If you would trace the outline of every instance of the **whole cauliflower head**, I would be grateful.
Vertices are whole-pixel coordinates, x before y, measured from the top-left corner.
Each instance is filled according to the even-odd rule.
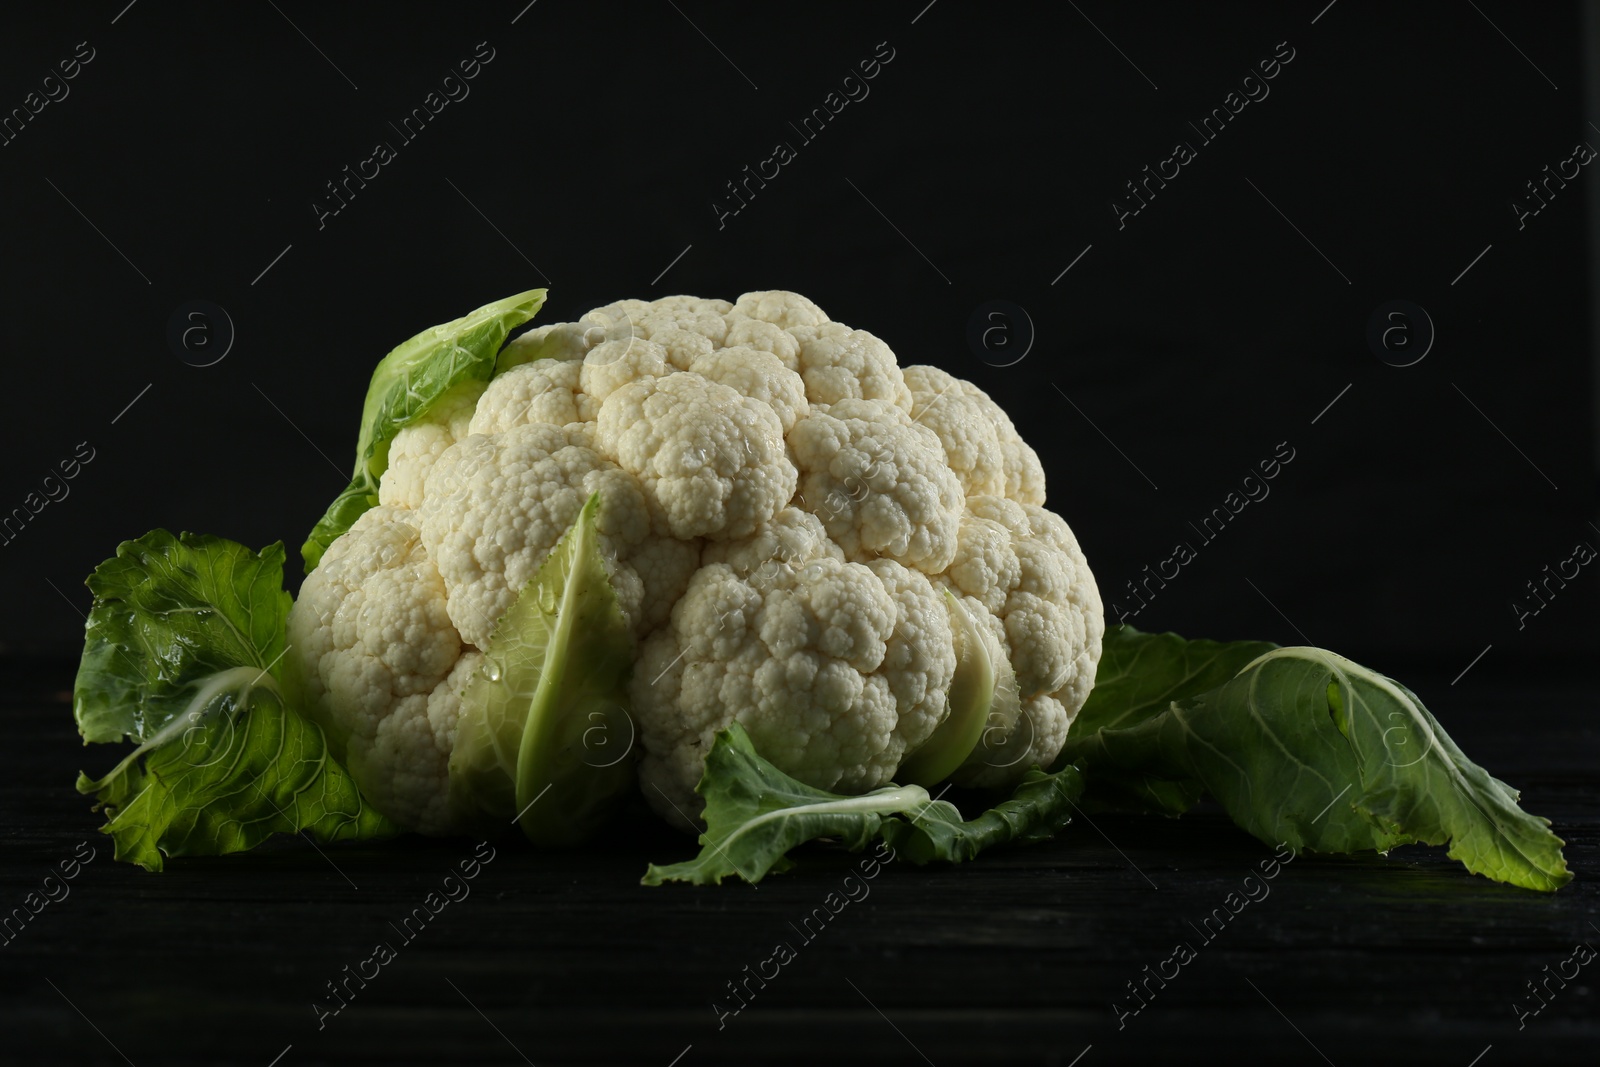
[[[852,794],[883,786],[944,720],[959,647],[955,612],[964,611],[988,633],[991,653],[1005,657],[1011,712],[953,777],[966,786],[1001,786],[1054,759],[1092,684],[1105,623],[1093,576],[1067,523],[1045,508],[1045,472],[1004,411],[976,386],[931,366],[903,366],[879,336],[835,322],[800,294],[768,290],[725,301],[685,296],[614,302],[572,321],[529,329],[502,349],[491,381],[457,385],[391,439],[375,506],[329,547],[290,612],[289,653],[311,708],[371,803],[403,826],[434,834],[461,829],[448,795],[448,767],[465,689],[480,672],[493,628],[593,494],[599,494],[598,547],[637,649],[630,690],[641,790],[667,820],[693,829],[702,806],[694,790],[716,732],[739,721],[767,760],[809,785]]]

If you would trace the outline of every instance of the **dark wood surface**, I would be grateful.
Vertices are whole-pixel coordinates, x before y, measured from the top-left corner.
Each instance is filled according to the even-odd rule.
[[[848,872],[851,858],[813,853],[798,871],[750,886],[641,888],[643,865],[687,856],[690,842],[642,820],[583,852],[544,855],[507,840],[470,886],[408,944],[391,929],[473,851],[473,842],[409,839],[319,850],[290,838],[243,856],[173,862],[160,876],[113,862],[87,803],[70,788],[76,770],[110,765],[111,749],[82,749],[70,720],[71,665],[0,665],[6,744],[0,751],[1,905],[12,909],[83,841],[99,851],[59,902],[49,904],[0,951],[0,1061],[8,1063],[256,1064],[426,1063],[647,1064],[876,1062],[881,1064],[1334,1063],[1420,1062],[1467,1065],[1592,1062],[1600,1037],[1595,1015],[1597,959],[1519,1030],[1514,1004],[1585,941],[1599,947],[1600,737],[1595,694],[1579,684],[1520,688],[1408,677],[1467,752],[1522,790],[1525,807],[1553,819],[1577,879],[1552,897],[1471,878],[1439,849],[1404,848],[1387,858],[1297,858],[1209,944],[1191,928],[1271,852],[1208,810],[1177,821],[1106,816],[1076,823],[1048,845],[990,855],[965,868],[919,869],[892,863],[809,943],[789,925],[823,903]],[[378,940],[396,946],[397,956],[321,1030],[312,1002],[332,1003],[323,984],[369,955]],[[1198,948],[1196,957],[1120,1030],[1112,1002],[1131,1004],[1125,984],[1168,957],[1179,940]],[[724,1027],[711,1006],[784,941],[796,956]]]

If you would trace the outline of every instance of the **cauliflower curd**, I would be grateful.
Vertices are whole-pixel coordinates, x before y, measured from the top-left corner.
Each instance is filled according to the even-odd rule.
[[[448,770],[464,690],[481,669],[491,630],[595,493],[599,549],[637,650],[630,690],[641,790],[664,819],[692,829],[702,805],[694,791],[716,732],[738,720],[764,758],[810,786],[853,794],[884,786],[945,719],[960,643],[955,613],[965,611],[989,640],[1010,691],[954,782],[1001,787],[1054,760],[1093,683],[1105,625],[1095,580],[1067,523],[1045,508],[1045,473],[1002,409],[977,387],[932,366],[903,367],[879,337],[832,321],[815,303],[793,292],[749,292],[733,303],[682,296],[608,304],[577,320],[528,330],[502,350],[492,380],[461,385],[392,438],[375,506],[333,543],[306,581],[289,617],[288,644],[319,718],[364,794],[396,823],[430,834],[461,828],[449,801]]]

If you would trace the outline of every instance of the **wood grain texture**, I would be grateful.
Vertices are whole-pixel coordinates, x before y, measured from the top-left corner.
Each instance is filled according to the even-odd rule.
[[[1592,963],[1519,1032],[1512,1003],[1583,940],[1600,946],[1595,875],[1600,844],[1600,740],[1594,697],[1578,688],[1451,690],[1442,682],[1415,685],[1469,754],[1523,790],[1525,807],[1553,819],[1577,879],[1554,897],[1509,889],[1466,874],[1438,849],[1404,849],[1387,858],[1297,858],[1209,943],[1192,929],[1271,852],[1208,809],[1176,822],[1109,816],[1077,821],[1056,841],[951,870],[891,864],[809,941],[793,928],[850,872],[852,857],[813,852],[799,871],[750,886],[641,888],[644,863],[688,856],[691,844],[640,815],[606,843],[566,854],[541,854],[507,839],[459,903],[449,904],[408,944],[392,928],[474,849],[471,842],[415,839],[318,851],[301,839],[278,840],[250,855],[173,862],[161,876],[112,862],[86,802],[70,788],[75,770],[109,764],[112,751],[79,747],[66,701],[71,665],[0,665],[7,743],[0,753],[1,905],[10,910],[83,840],[99,855],[0,952],[0,1059],[8,1063],[258,1064],[433,1063],[539,1064],[872,1063],[896,1064],[1323,1063],[1429,1062],[1479,1066],[1587,1060],[1600,1041]],[[314,1001],[332,1005],[324,986],[383,940],[398,955],[319,1031]],[[1169,956],[1179,940],[1197,947],[1197,956],[1120,1030],[1112,1001],[1132,1006],[1125,984]],[[721,1029],[713,1001],[731,1007],[724,983],[741,980],[783,940],[796,956]]]

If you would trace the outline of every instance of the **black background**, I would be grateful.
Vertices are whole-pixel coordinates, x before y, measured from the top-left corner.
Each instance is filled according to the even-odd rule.
[[[5,346],[11,407],[0,507],[18,506],[85,439],[97,459],[12,542],[0,547],[0,638],[12,649],[71,651],[79,621],[46,580],[83,609],[82,577],[121,540],[160,525],[296,547],[349,470],[366,376],[385,351],[418,330],[520,289],[549,284],[548,322],[620,297],[791,288],[889,341],[903,363],[932,362],[976,381],[1004,404],[1046,461],[1051,503],[1078,531],[1109,603],[1185,538],[1200,552],[1133,622],[1188,634],[1320,643],[1389,668],[1422,660],[1494,671],[1552,658],[1579,662],[1600,635],[1593,576],[1586,571],[1521,629],[1510,603],[1586,538],[1594,546],[1594,416],[1586,310],[1585,173],[1518,230],[1511,199],[1588,138],[1577,8],[1338,4],[1311,26],[1319,5],[999,7],[892,5],[580,5],[546,0],[511,24],[519,5],[291,7],[140,3],[122,17],[93,5],[13,16],[0,48],[8,109],[86,39],[97,57],[0,154],[5,205]],[[1388,367],[1367,348],[1368,316],[1394,298],[1423,305],[1437,328],[1433,350],[1414,367]],[[968,319],[990,298],[1025,307],[1038,335],[1021,363],[995,369],[968,349]],[[168,318],[195,298],[226,308],[237,335],[227,358],[205,369],[186,365],[167,344]],[[1190,529],[1284,440],[1295,462],[1210,545]],[[1189,130],[1284,40],[1296,56],[1209,146]],[[408,145],[390,129],[483,41],[497,57]],[[810,144],[791,129],[885,40],[895,57]],[[1110,203],[1182,138],[1200,155],[1120,230]],[[798,157],[720,229],[713,202],[782,140]],[[320,228],[311,204],[385,139],[399,156]]]
[[[0,511],[18,507],[83,440],[96,457],[0,554],[0,650],[15,663],[66,663],[81,639],[82,578],[122,540],[159,525],[295,548],[347,476],[365,383],[375,360],[414,332],[512,292],[548,284],[547,322],[620,298],[790,288],[889,342],[903,364],[931,362],[977,382],[1003,404],[1046,463],[1050,499],[1083,541],[1109,606],[1285,440],[1296,459],[1132,621],[1147,629],[1326,645],[1379,668],[1435,681],[1423,694],[1453,732],[1475,723],[1535,787],[1554,789],[1593,762],[1592,696],[1567,696],[1565,719],[1537,706],[1528,686],[1590,667],[1600,629],[1592,565],[1520,628],[1511,602],[1583,540],[1598,547],[1588,219],[1592,166],[1520,229],[1511,205],[1524,184],[1600,137],[1584,50],[1598,31],[1579,5],[1306,3],[1258,5],[680,4],[232,5],[116,1],[8,12],[0,39],[0,112],[10,112],[85,40],[95,57],[0,153],[1,312],[7,408]],[[305,879],[334,877],[316,855],[270,850],[248,876],[261,890],[213,880],[245,867],[201,864],[156,880],[103,863],[90,868],[181,950],[127,941],[171,973],[214,965],[231,994],[262,980],[292,1002],[353,956],[353,905],[306,903]],[[1030,945],[1077,957],[1073,994],[1102,1014],[1145,913],[1115,914],[1116,900],[1144,887],[1111,849],[1053,856],[1091,882],[1102,858],[1106,909],[1081,904],[1030,928],[1027,880],[984,885],[1017,907],[963,943],[956,930],[984,901],[914,910],[972,882],[904,883],[901,920],[873,936],[918,944],[927,980],[1012,971],[1041,1034],[1011,1048],[1018,1061],[1069,1063],[1090,1015],[1049,1015]],[[1412,941],[1458,945],[1416,972],[1390,957],[1338,972],[1444,985],[1483,970],[1472,937],[1517,960],[1491,998],[1404,1010],[1447,1033],[1450,1019],[1496,1012],[1594,910],[1579,880],[1556,919],[1432,859],[1415,868],[1427,891],[1407,899],[1390,866],[1297,871],[1326,896],[1348,877],[1358,911],[1401,909]],[[683,983],[696,1010],[761,934],[710,945],[730,897],[628,897],[632,926],[589,964],[573,929],[540,960],[604,985],[620,966],[657,968],[666,990],[625,1001],[640,1019],[678,1010],[669,988]],[[78,798],[44,792],[75,770],[63,668],[28,692],[57,694],[48,719],[17,719],[11,744],[35,737],[61,760],[11,789],[12,810],[55,822],[14,839],[41,871],[93,827]],[[1438,337],[1420,364],[1394,368],[1368,349],[1368,317],[1396,298],[1425,307]],[[293,1036],[240,992],[221,1015],[250,1019],[239,1050],[209,1021],[184,1055],[264,1063]],[[995,298],[1024,307],[1036,336],[1020,363],[991,367],[966,341],[974,311]],[[225,308],[236,337],[220,363],[193,367],[167,341],[173,312],[194,299]],[[1295,56],[1211,145],[1191,128],[1284,41]],[[390,129],[482,43],[496,56],[411,144]],[[1283,980],[1335,964],[1272,954],[1323,942],[1287,916],[1239,951]],[[1120,229],[1111,201],[1182,139],[1200,147],[1197,159]],[[894,57],[811,144],[792,129],[883,42]],[[397,980],[359,1033],[453,1033]],[[110,1053],[32,977],[11,987],[49,1017],[60,1058]],[[320,228],[312,202],[384,140],[398,157]],[[712,204],[783,141],[797,157],[722,226]],[[128,915],[87,903],[29,951],[55,952]],[[367,873],[407,902],[435,873],[380,850]],[[1206,902],[1260,850],[1218,825],[1227,853],[1194,888]],[[571,1035],[609,1025],[601,1008],[567,1017],[559,1054],[573,1060],[613,1056]],[[1142,867],[1206,838],[1165,829],[1132,851]],[[271,962],[256,950],[298,929],[331,946]],[[127,1020],[119,1034],[139,1064],[175,1050]],[[1419,929],[1438,901],[1485,926]],[[194,906],[217,941],[213,963],[180,920]],[[637,851],[573,869],[609,879],[636,866]],[[831,961],[890,982],[896,956]],[[541,891],[578,884],[519,852]],[[854,1026],[808,992],[813,1027]],[[549,973],[517,1003],[565,1002]],[[162,1014],[150,1002],[107,991],[129,1018]],[[963,1018],[952,991],[930,1012],[928,1026]],[[1182,1012],[1146,1030],[1182,1048]],[[749,1049],[788,1032],[771,1022],[743,1029]],[[1569,820],[1593,818],[1593,801],[1560,794]],[[700,940],[648,950],[676,922]],[[209,996],[207,981],[187,978],[162,995]],[[1593,854],[1592,835],[1568,854],[1580,872]],[[1335,953],[1370,948],[1346,925]],[[1314,1062],[1299,1043],[1277,1049],[1285,1062]],[[1370,1016],[1389,1010],[1377,992],[1356,999]],[[1105,827],[1124,846],[1147,830]],[[666,1034],[660,1063],[689,1040]],[[1254,1026],[1282,1026],[1255,1001]]]

